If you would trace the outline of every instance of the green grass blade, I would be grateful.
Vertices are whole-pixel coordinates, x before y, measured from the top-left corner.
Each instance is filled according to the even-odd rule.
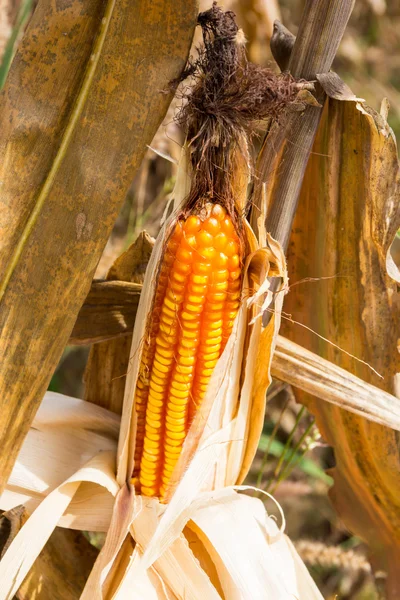
[[[292,459],[303,472],[311,477],[322,481],[328,485],[332,485],[333,481],[331,477],[324,472],[314,461],[296,452],[292,457]],[[275,439],[270,443],[270,436],[263,434],[261,437],[258,448],[264,452],[269,446],[269,453],[276,458],[280,458],[285,450],[285,445]]]
[[[14,56],[16,49],[17,42],[24,28],[32,10],[32,0],[22,0],[17,16],[15,25],[7,42],[2,60],[0,66],[0,91],[3,87],[5,82]]]

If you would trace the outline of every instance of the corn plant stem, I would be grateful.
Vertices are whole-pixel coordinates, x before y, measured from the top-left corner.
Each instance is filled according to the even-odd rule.
[[[103,18],[100,24],[98,35],[93,47],[93,51],[85,73],[80,91],[73,106],[70,118],[64,133],[57,153],[37,198],[35,205],[20,236],[17,244],[5,271],[4,276],[0,284],[0,302],[4,295],[9,282],[32,232],[47,198],[50,192],[60,167],[64,159],[88,97],[91,86],[99,61],[115,6],[116,0],[108,0],[105,10]]]
[[[264,469],[270,453],[270,449],[272,444],[280,425],[283,415],[290,401],[290,395],[283,405],[278,418],[271,433],[266,449],[264,453],[261,465],[258,474],[256,486],[260,487],[262,481],[263,473]]]
[[[310,443],[305,445],[306,446],[302,452],[298,452],[301,447],[309,434],[313,428],[315,423],[313,419],[304,432],[296,444],[293,448],[286,462],[285,466],[275,481],[273,487],[269,491],[273,494],[281,482],[287,479],[299,462],[305,455],[308,451],[310,447]],[[294,457],[296,459],[293,461]]]
[[[299,423],[305,411],[304,405],[299,411],[296,417],[296,419],[292,429],[286,441],[284,449],[279,459],[276,467],[274,471],[274,478],[278,477],[282,467],[284,461]],[[268,484],[267,489],[270,488]]]
[[[308,160],[321,116],[325,95],[321,88],[317,86],[316,97],[322,108],[307,106],[303,112],[288,113],[286,123],[275,123],[268,132],[258,158],[256,171],[257,177],[252,202],[253,209],[250,218],[253,228],[257,228],[257,221],[260,213],[266,215],[265,223],[267,231],[281,244],[284,251],[286,251]],[[294,77],[309,80],[315,80],[317,74],[325,73],[329,71],[353,8],[354,0],[307,0],[304,9],[298,33],[293,46],[288,65],[288,69]],[[271,292],[276,291],[279,282],[275,278],[271,282]],[[265,312],[264,317],[264,326],[270,321],[272,312]]]
[[[263,182],[267,183],[269,177],[273,177],[273,186],[267,184],[268,194],[268,208],[265,212],[267,229],[275,239],[281,243],[282,247],[286,250],[296,209],[306,167],[323,109],[308,105],[302,113],[292,113],[284,126],[276,125],[268,135],[259,158],[258,173],[259,181],[254,204],[260,203],[262,198],[261,188]],[[309,81],[317,79],[315,75],[329,71],[353,8],[354,0],[307,0],[298,32],[289,61],[289,70],[295,78],[303,78]],[[319,89],[317,99],[322,106],[326,95]],[[276,172],[271,174],[271,164]]]

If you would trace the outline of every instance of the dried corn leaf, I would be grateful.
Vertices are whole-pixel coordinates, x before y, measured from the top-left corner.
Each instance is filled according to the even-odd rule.
[[[11,599],[17,591],[58,523],[71,527],[80,523],[80,528],[92,530],[92,526],[101,523],[104,528],[104,507],[99,499],[98,488],[105,488],[112,497],[118,493],[118,486],[115,479],[115,452],[109,451],[100,451],[90,459],[80,468],[54,489],[44,498],[11,543],[0,563],[0,598],[6,600]],[[84,498],[76,497],[80,490],[82,482],[96,484],[89,497]],[[43,448],[39,458],[45,459],[54,446],[54,441],[50,441]],[[2,504],[10,500],[5,491],[0,499]],[[108,519],[106,526],[108,526],[111,515],[110,505],[106,512]],[[83,460],[82,454],[77,451],[75,459]],[[55,416],[55,427],[62,429]],[[99,410],[99,408],[86,403],[89,407]],[[53,402],[53,414],[57,413]],[[96,427],[96,415],[92,423]],[[76,509],[76,515],[74,509],[74,500]]]
[[[299,389],[372,421],[400,431],[400,408],[398,398],[368,383],[345,370],[279,335],[273,357],[271,371],[274,378],[284,381]]]
[[[399,194],[398,190],[399,172],[395,141],[386,121],[364,105],[328,100],[307,170],[290,244],[289,259],[291,281],[300,283],[292,288],[285,307],[295,320],[317,332],[337,345],[329,344],[308,330],[289,322],[284,325],[285,335],[378,387],[396,396],[395,377],[399,369],[398,339],[399,305],[395,282],[388,276],[389,266],[393,275],[395,269],[389,253],[393,237],[400,224]],[[400,593],[398,570],[400,555],[400,471],[398,433],[303,394],[300,398],[309,405],[325,438],[334,447],[337,467],[333,471],[335,483],[331,496],[338,512],[350,529],[368,542],[379,566],[389,572],[388,588],[390,597],[397,598]],[[337,346],[369,363],[382,375],[382,380],[366,366],[340,351]],[[323,280],[311,282],[303,281],[309,277]]]
[[[85,400],[96,404],[120,414],[122,413],[122,404],[124,395],[125,379],[129,364],[129,353],[132,340],[132,334],[116,339],[112,339],[93,345],[90,352],[84,376],[85,388]],[[142,232],[137,239],[126,252],[119,256],[111,268],[107,276],[107,282],[115,280],[142,283],[145,270],[155,241],[146,232]],[[118,312],[114,312],[114,320],[109,313],[109,304],[102,313],[102,322],[106,327],[110,320],[118,321]],[[94,314],[91,310],[89,315],[85,315],[83,320],[87,328],[90,323],[90,316]],[[96,313],[96,320],[98,324],[98,313]],[[122,325],[127,326],[124,319]],[[91,302],[96,302],[93,297]],[[134,304],[131,299],[130,304]]]
[[[104,281],[94,280],[85,301],[80,310],[78,319],[75,323],[69,342],[70,345],[85,345],[94,344],[122,336],[129,336],[133,330],[134,322],[142,286],[134,283],[127,284],[123,281]]]
[[[378,423],[400,431],[400,411],[396,397],[372,385],[299,345],[292,342],[282,336],[278,336],[271,364],[271,372],[273,376],[311,394]],[[112,336],[122,336],[133,329],[137,308],[137,303],[142,286],[121,282],[115,282],[111,291],[107,282],[97,282],[92,285],[91,290],[78,316],[77,322],[70,339],[71,344],[85,343],[86,338],[99,342]],[[98,311],[102,312],[107,305],[108,320],[103,314],[99,325]],[[85,328],[85,337],[81,337],[82,328]]]
[[[231,487],[219,491],[202,493],[185,514],[185,521],[202,542],[212,560],[214,567],[212,574],[217,587],[222,586],[222,595],[218,592],[212,581],[207,579],[192,586],[196,580],[182,575],[190,566],[193,559],[187,541],[179,533],[179,527],[168,538],[168,549],[158,558],[160,539],[155,536],[147,541],[147,551],[143,554],[139,542],[133,559],[117,596],[120,600],[129,598],[129,592],[136,581],[143,579],[144,569],[153,566],[173,594],[165,597],[192,599],[208,598],[239,598],[246,600],[266,596],[278,600],[322,598],[310,576],[288,540],[278,529],[274,520],[269,518],[261,501],[240,495]],[[161,507],[156,499],[142,499],[143,503],[133,524],[136,535],[152,529],[156,523]],[[165,590],[161,590],[155,598],[164,598]],[[175,563],[177,556],[181,561]]]
[[[119,417],[101,408],[83,401],[51,392],[47,392],[25,440],[5,490],[0,499],[0,507],[7,510],[23,503],[31,514],[48,495],[87,463],[101,453],[115,455],[119,425]],[[54,523],[73,528],[94,531],[107,531],[110,521],[113,502],[110,494],[93,485],[86,484],[79,489],[78,494],[63,517]],[[111,474],[115,469],[115,463],[110,459],[108,464]],[[96,503],[96,511],[91,511],[94,498]],[[119,488],[114,488],[115,494]]]
[[[19,600],[48,600],[53,597],[59,600],[77,600],[81,594],[98,553],[94,547],[81,532],[57,528],[53,532],[15,596]]]
[[[193,525],[211,554],[214,558],[220,578],[225,598],[232,600],[242,600],[266,597],[276,600],[288,600],[293,598],[323,599],[298,556],[294,560],[291,554],[293,550],[287,537],[281,534],[274,519],[268,516],[261,501],[229,490],[225,490],[215,497],[215,502],[206,504],[197,510],[191,518]],[[236,546],[235,540],[239,538],[242,542]]]
[[[173,93],[168,83],[180,74],[188,54],[197,12],[195,1],[159,2],[108,0],[76,0],[61,4],[40,0],[16,56],[1,96],[0,143],[2,193],[0,202],[2,251],[0,261],[1,335],[1,446],[0,467],[2,487],[6,482],[31,421],[63,349],[80,306],[87,292],[93,273],[133,176],[167,109]]]

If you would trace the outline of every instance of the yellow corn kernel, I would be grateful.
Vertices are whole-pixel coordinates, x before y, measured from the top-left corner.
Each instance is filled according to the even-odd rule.
[[[160,271],[139,372],[135,401],[137,428],[133,479],[143,495],[164,497],[180,455],[184,441],[193,418],[206,393],[210,378],[230,335],[239,306],[242,257],[240,251],[240,242],[233,221],[222,206],[215,204],[202,211],[201,215],[192,215],[185,219],[179,219],[167,243]]]

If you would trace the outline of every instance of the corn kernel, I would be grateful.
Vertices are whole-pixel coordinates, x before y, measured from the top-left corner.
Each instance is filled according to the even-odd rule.
[[[212,234],[204,230],[201,230],[196,236],[197,247],[200,248],[208,248],[212,247],[214,238]]]
[[[220,222],[223,221],[226,215],[226,210],[221,206],[217,204],[213,206],[211,213],[212,217],[213,217]]]
[[[183,227],[184,232],[187,233],[195,233],[199,231],[201,227],[201,221],[199,217],[193,215],[188,217]]]

